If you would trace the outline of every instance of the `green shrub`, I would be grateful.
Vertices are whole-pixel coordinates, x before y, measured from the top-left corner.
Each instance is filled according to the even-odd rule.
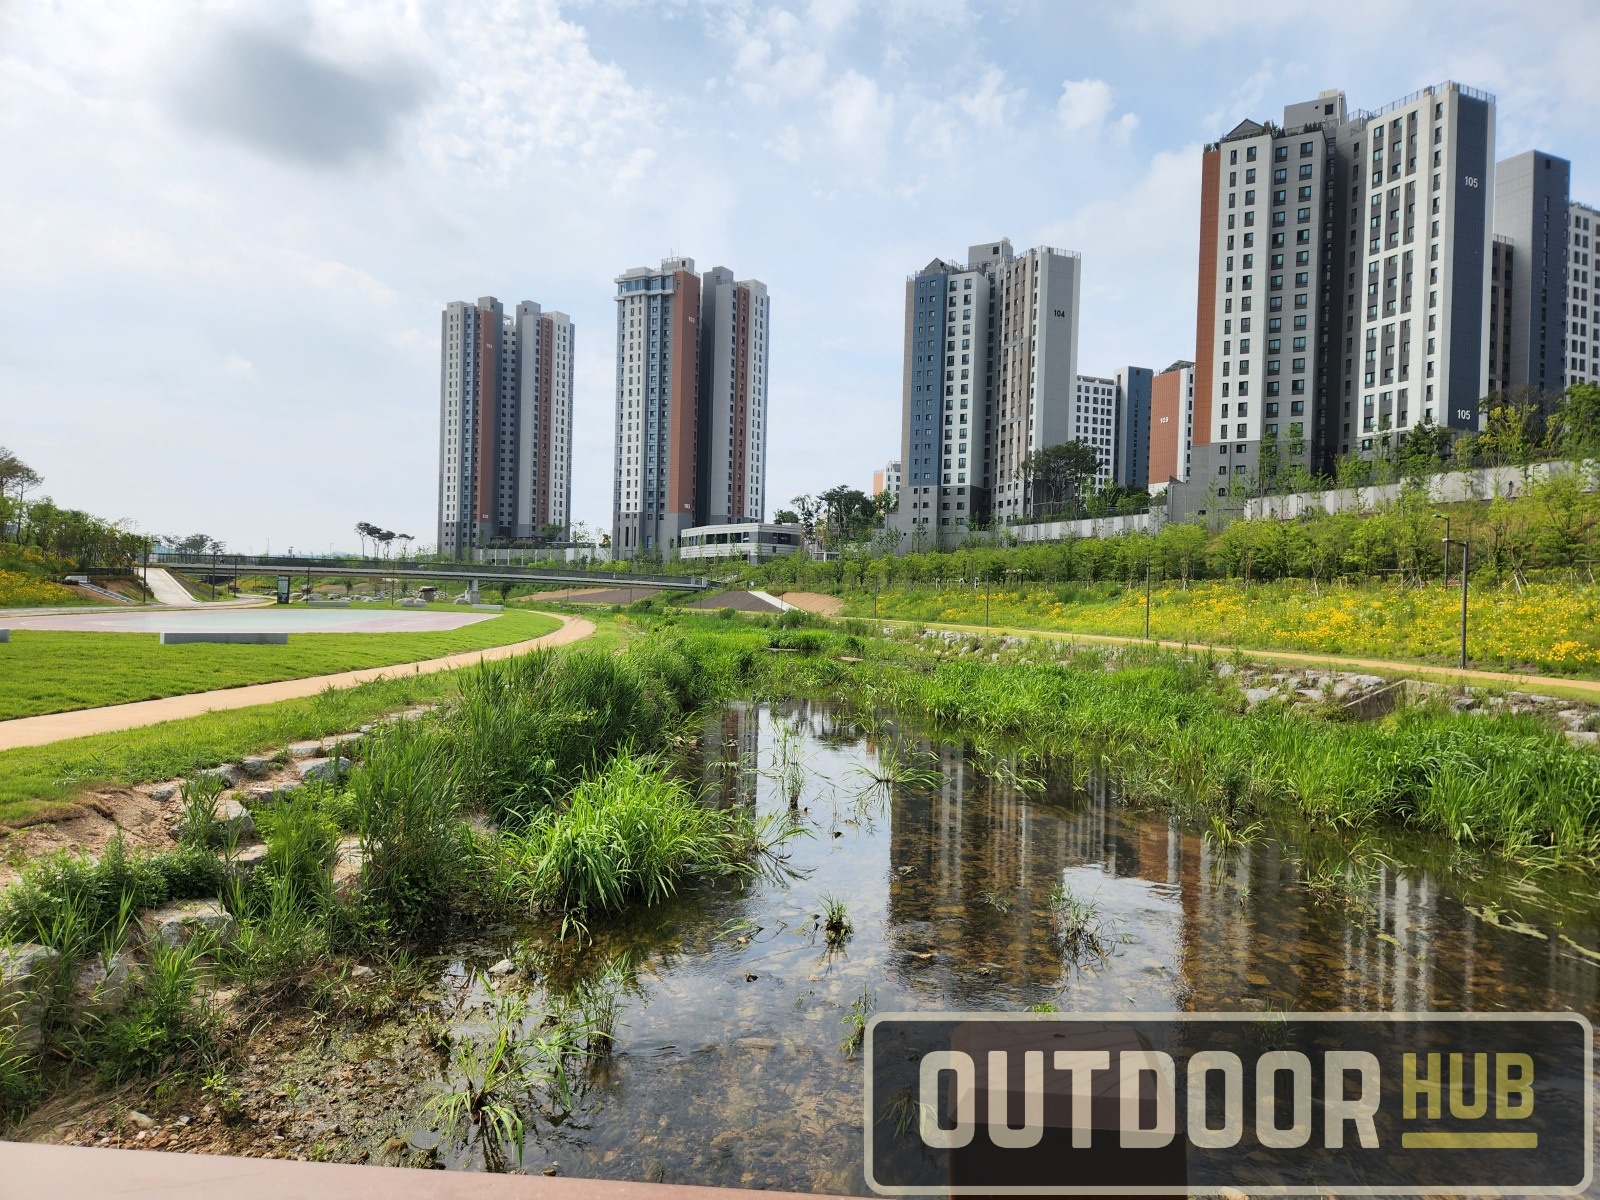
[[[534,904],[556,909],[579,919],[592,912],[617,910],[633,899],[651,905],[675,894],[678,878],[689,872],[720,874],[738,869],[738,842],[728,817],[701,804],[684,784],[650,757],[622,754],[580,784],[562,810],[542,813],[521,836],[507,838],[507,848],[518,864],[516,875],[522,893]]]
[[[459,748],[444,725],[425,721],[402,721],[387,725],[368,738],[363,763],[349,775],[348,790],[363,854],[362,899],[388,917],[395,932],[413,932],[449,912],[464,896],[472,863],[473,842],[462,818]]]
[[[201,977],[199,959],[211,947],[199,936],[180,948],[155,941],[129,1000],[121,1012],[93,1022],[85,1032],[84,1057],[93,1062],[103,1082],[119,1082],[135,1076],[171,1075],[203,1064],[216,1051],[216,1014],[207,1001],[197,994]]]
[[[120,835],[113,838],[98,861],[64,851],[42,857],[29,865],[20,879],[0,893],[0,936],[47,945],[73,955],[98,941],[133,914],[175,900],[216,897],[222,881],[222,867],[212,852],[197,846],[182,846],[169,852],[128,854]]]

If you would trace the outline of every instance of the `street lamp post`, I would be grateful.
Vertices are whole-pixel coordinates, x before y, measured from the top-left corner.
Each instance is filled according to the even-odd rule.
[[[1460,623],[1460,669],[1465,672],[1468,663],[1467,644],[1468,620],[1468,595],[1469,547],[1468,542],[1445,539],[1445,554],[1448,561],[1449,546],[1454,545],[1461,547],[1462,557]]]
[[[1144,624],[1144,638],[1149,641],[1150,635],[1151,601],[1151,568],[1147,562],[1145,577],[1145,601]]]
[[[216,601],[216,574],[218,567],[219,552],[214,548],[212,552],[213,558],[213,568],[211,574],[211,600]]]
[[[1434,514],[1434,519],[1444,521],[1445,531],[1443,541],[1445,547],[1443,557],[1443,586],[1449,587],[1449,547],[1452,543],[1450,535],[1450,517],[1442,514]]]

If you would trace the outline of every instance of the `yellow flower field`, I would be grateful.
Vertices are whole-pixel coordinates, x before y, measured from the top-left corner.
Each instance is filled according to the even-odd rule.
[[[39,580],[23,573],[0,570],[0,607],[39,607],[82,603],[82,597],[71,589],[59,584]]]
[[[1457,588],[1401,586],[1323,587],[1319,596],[1308,583],[1292,581],[1244,587],[1238,582],[1157,585],[1151,595],[1151,634],[1166,639],[1404,659],[1453,661],[1459,653],[1460,594]],[[1473,583],[1469,593],[1468,657],[1481,666],[1534,667],[1580,674],[1600,674],[1600,588],[1535,582],[1523,588]],[[1144,591],[1043,586],[990,591],[990,625],[1135,636],[1144,632]],[[986,614],[983,588],[954,587],[880,593],[876,607],[879,615],[917,620],[982,625]],[[849,615],[871,615],[871,594],[850,596],[846,610]]]

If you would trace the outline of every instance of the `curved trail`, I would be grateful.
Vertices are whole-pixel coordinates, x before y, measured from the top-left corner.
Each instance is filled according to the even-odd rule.
[[[313,696],[329,688],[350,688],[382,678],[394,678],[406,674],[427,674],[470,666],[482,661],[507,658],[541,648],[569,644],[594,634],[596,625],[586,619],[548,614],[562,622],[562,628],[532,640],[464,652],[430,660],[161,698],[147,701],[0,721],[0,751],[125,730],[203,714]]]

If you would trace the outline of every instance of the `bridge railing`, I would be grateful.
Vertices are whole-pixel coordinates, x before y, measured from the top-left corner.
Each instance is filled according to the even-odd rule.
[[[236,573],[327,574],[339,573],[454,579],[521,579],[529,581],[568,582],[640,587],[645,586],[698,590],[709,587],[708,580],[702,576],[605,572],[578,567],[550,568],[517,565],[452,562],[390,561],[367,558],[298,557],[221,554],[210,555],[163,553],[152,556],[152,565],[220,574]]]

